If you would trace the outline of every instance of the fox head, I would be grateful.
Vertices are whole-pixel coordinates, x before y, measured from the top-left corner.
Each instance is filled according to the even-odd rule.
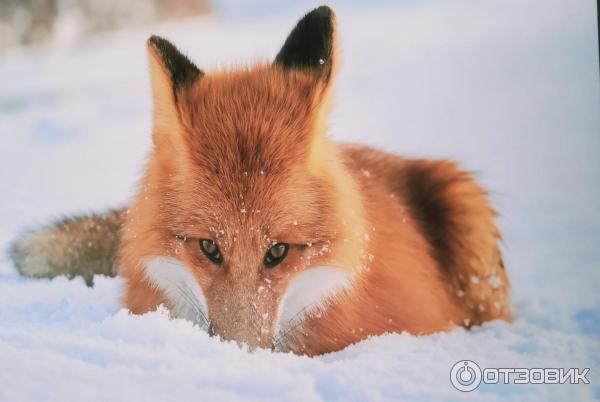
[[[226,72],[204,73],[165,39],[153,36],[148,41],[153,103],[153,148],[138,195],[129,211],[123,231],[121,263],[130,288],[124,304],[134,311],[151,302],[166,304],[174,315],[191,319],[213,334],[254,347],[289,348],[285,340],[291,332],[300,330],[305,317],[320,313],[336,300],[350,296],[360,277],[366,250],[362,204],[355,184],[345,166],[345,162],[325,134],[325,121],[337,64],[335,15],[329,7],[319,7],[300,19],[272,63]],[[154,293],[151,298],[140,289],[149,286]]]

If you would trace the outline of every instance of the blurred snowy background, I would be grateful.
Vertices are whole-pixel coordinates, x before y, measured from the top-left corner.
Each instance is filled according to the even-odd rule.
[[[150,101],[144,42],[152,32],[166,36],[205,70],[247,61],[273,58],[297,18],[319,3],[269,0],[257,3],[232,0],[198,1],[20,1],[4,0],[0,2],[0,316],[0,401],[269,400],[319,401],[324,400],[600,400],[600,106],[600,94],[596,3],[592,0],[479,0],[331,1],[338,14],[342,61],[330,131],[335,140],[360,142],[405,155],[453,158],[475,173],[492,192],[504,234],[506,263],[513,284],[514,324],[492,323],[479,328],[419,338],[400,333],[371,339],[334,354],[314,359],[261,351],[251,354],[201,333],[185,321],[169,320],[164,312],[132,317],[119,308],[120,280],[99,278],[91,290],[80,280],[37,281],[19,278],[5,255],[6,247],[22,230],[65,214],[99,210],[125,204],[132,195],[150,144]],[[590,385],[484,385],[468,395],[456,391],[449,383],[450,367],[460,359],[472,359],[484,367],[591,367]]]

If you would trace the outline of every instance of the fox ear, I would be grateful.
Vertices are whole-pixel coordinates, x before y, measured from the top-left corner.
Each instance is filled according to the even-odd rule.
[[[287,38],[274,63],[288,69],[297,69],[306,70],[317,74],[318,78],[328,83],[335,71],[336,65],[336,21],[334,11],[329,6],[320,6],[307,14],[299,21]]]
[[[163,71],[167,76],[171,83],[172,88],[176,92],[179,88],[191,86],[203,73],[184,55],[172,44],[167,40],[154,35],[148,39],[148,48],[151,55],[151,63],[154,62],[158,63]]]
[[[151,36],[147,41],[153,102],[153,131],[155,143],[164,137],[173,137],[174,132],[179,125],[177,106],[177,97],[180,90],[188,88],[202,76],[203,72],[196,67],[188,58],[178,51],[176,47],[166,40],[157,36]]]

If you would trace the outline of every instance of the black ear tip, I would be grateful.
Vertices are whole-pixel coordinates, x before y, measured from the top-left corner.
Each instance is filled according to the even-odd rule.
[[[313,14],[313,13],[322,17],[326,17],[329,18],[335,15],[334,11],[330,6],[326,5],[323,5],[316,8],[308,14]]]
[[[331,7],[326,5],[322,5],[314,9],[306,14],[302,20],[310,20],[315,22],[319,21],[323,24],[331,24],[335,17],[335,12]]]
[[[295,26],[287,38],[282,48],[275,59],[275,63],[286,68],[303,69],[307,69],[318,72],[328,78],[331,72],[334,54],[335,38],[335,15],[333,9],[328,6],[320,6],[307,13]]]
[[[164,41],[164,39],[156,35],[152,35],[148,38],[147,43],[147,45],[152,45],[156,46],[159,42]]]
[[[161,54],[164,54],[168,52],[172,52],[175,48],[176,49],[174,45],[167,40],[161,37],[156,35],[153,35],[148,38],[147,43],[148,46],[152,46],[158,50]]]
[[[198,68],[169,41],[161,37],[153,35],[147,40],[147,45],[152,47],[156,50],[164,65],[169,71],[171,75],[172,84],[174,89],[183,86],[190,86],[197,78],[203,74]]]

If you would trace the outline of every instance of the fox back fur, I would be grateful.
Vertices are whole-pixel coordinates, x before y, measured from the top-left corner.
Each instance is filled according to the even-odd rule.
[[[374,334],[405,331],[415,334],[427,334],[496,319],[510,319],[508,299],[509,284],[498,247],[500,235],[485,191],[467,174],[450,161],[407,159],[365,147],[333,143],[326,135],[326,121],[337,64],[336,22],[332,9],[321,6],[306,15],[291,32],[274,62],[230,71],[205,74],[166,40],[153,35],[148,42],[153,102],[153,147],[138,194],[126,210],[68,220],[26,235],[15,244],[11,252],[19,271],[29,276],[84,275],[90,285],[93,273],[118,274],[125,279],[124,305],[134,313],[147,313],[163,303],[174,316],[190,319],[211,334],[254,346],[311,355],[335,351]],[[67,239],[83,239],[77,244]]]

